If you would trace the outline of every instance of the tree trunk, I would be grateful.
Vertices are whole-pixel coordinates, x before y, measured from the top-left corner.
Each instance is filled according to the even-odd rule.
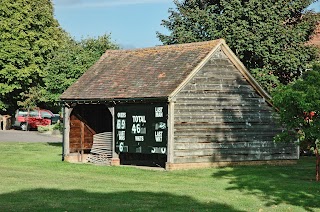
[[[316,181],[320,181],[319,171],[320,163],[320,157],[318,148],[317,147],[315,152],[316,154]]]

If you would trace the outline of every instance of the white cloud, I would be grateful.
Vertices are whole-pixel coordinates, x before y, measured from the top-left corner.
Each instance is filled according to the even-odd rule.
[[[127,5],[146,4],[165,3],[172,2],[172,0],[53,0],[55,7],[81,8],[88,7],[95,8],[108,7],[123,6]]]

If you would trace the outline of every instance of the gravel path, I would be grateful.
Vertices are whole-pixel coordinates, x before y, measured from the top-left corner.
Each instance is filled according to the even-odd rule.
[[[62,136],[60,135],[51,135],[47,134],[39,133],[36,131],[28,131],[14,130],[10,130],[4,131],[0,130],[0,142],[62,142]]]

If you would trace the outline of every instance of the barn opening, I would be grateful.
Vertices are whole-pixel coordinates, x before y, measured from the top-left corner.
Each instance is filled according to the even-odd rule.
[[[112,133],[113,129],[112,124],[112,115],[107,105],[101,104],[77,104],[73,109],[70,115],[70,125],[69,144],[69,148],[70,153],[86,154],[90,154],[93,146],[95,136],[101,134],[106,133],[110,134],[107,138],[107,142],[112,146]]]

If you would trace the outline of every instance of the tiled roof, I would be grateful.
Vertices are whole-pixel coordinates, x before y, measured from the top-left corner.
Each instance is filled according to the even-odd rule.
[[[311,38],[307,44],[315,45],[315,46],[319,48],[320,46],[320,23],[319,21],[314,32]]]
[[[107,100],[121,98],[153,98],[168,97],[188,76],[197,66],[212,50],[224,40],[215,40],[212,41],[164,46],[149,48],[129,50],[108,50],[99,60],[99,61],[90,68],[71,86],[61,95],[61,100]]]

